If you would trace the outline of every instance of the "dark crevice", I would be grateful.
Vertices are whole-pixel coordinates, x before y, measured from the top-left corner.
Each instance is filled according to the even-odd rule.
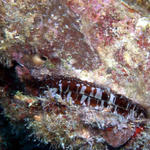
[[[20,80],[18,76],[16,71],[16,67],[18,66],[22,67],[21,66],[18,62],[14,61],[12,61],[12,65],[11,67],[3,66],[3,64],[0,64],[0,86],[3,87],[5,86],[7,90],[8,95],[12,96],[18,91],[24,92],[25,91],[24,89],[24,85]]]

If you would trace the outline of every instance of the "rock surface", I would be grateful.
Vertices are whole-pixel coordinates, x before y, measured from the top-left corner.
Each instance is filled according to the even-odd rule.
[[[35,135],[39,138],[43,137],[42,141],[52,142],[54,137],[36,132],[36,130],[42,128],[45,132],[54,126],[52,123],[48,129],[43,129],[44,124],[40,119],[44,119],[48,124],[50,120],[54,119],[57,124],[55,130],[63,136],[58,127],[60,122],[63,128],[67,121],[66,116],[62,119],[62,116],[58,116],[47,114],[47,116],[43,115],[42,106],[34,109],[27,106],[32,104],[33,100],[40,102],[32,95],[25,94],[25,101],[21,101],[23,97],[19,97],[18,100],[8,97],[8,93],[13,89],[12,96],[16,95],[16,91],[23,88],[22,86],[15,87],[13,81],[7,76],[2,77],[6,71],[13,67],[14,61],[21,65],[16,65],[16,74],[10,70],[11,77],[16,81],[15,84],[22,83],[31,76],[38,80],[42,80],[47,75],[55,74],[60,75],[77,77],[82,79],[109,87],[118,93],[130,98],[134,101],[145,107],[150,112],[150,73],[150,31],[149,0],[133,0],[132,2],[127,0],[120,1],[116,0],[94,0],[90,1],[80,0],[39,0],[35,1],[29,0],[1,0],[0,4],[0,69],[1,78],[0,80],[0,102],[4,110],[4,114],[11,120],[20,121],[31,117],[33,120],[28,122],[35,131]],[[149,147],[150,141],[149,121],[146,121],[146,129],[138,136],[132,138],[137,130],[135,125],[132,129],[128,127],[124,134],[129,133],[122,143],[121,140],[116,143],[107,137],[107,132],[113,136],[113,131],[104,132],[104,137],[97,138],[98,142],[102,138],[101,144],[97,144],[92,149],[104,149],[109,146],[103,144],[105,139],[110,146],[120,145],[127,143],[124,148],[145,149]],[[67,135],[73,133],[78,135],[83,134],[83,142],[80,138],[74,146],[81,149],[90,148],[94,141],[90,141],[92,135],[91,130],[96,134],[97,129],[82,128],[78,132],[76,127],[74,132],[72,132],[73,124],[67,128]],[[76,116],[73,115],[74,109],[70,110],[67,115],[71,117],[69,120],[83,120],[76,110]],[[58,142],[63,148],[64,138],[61,143],[60,138],[53,140]],[[91,110],[80,110],[81,114],[90,113]],[[72,143],[71,138],[66,138],[67,143]],[[80,123],[76,125],[86,126],[85,123]],[[31,101],[26,101],[28,96]],[[119,130],[117,134],[122,134]],[[39,108],[39,112],[35,113]],[[4,67],[7,70],[3,71]],[[102,117],[100,122],[103,122]],[[116,117],[110,116],[114,119]],[[127,126],[131,124],[126,123]],[[86,148],[86,142],[88,143]],[[100,115],[95,112],[95,114]],[[100,131],[102,136],[102,131]]]

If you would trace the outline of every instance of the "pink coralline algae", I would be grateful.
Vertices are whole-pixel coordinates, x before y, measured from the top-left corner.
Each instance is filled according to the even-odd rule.
[[[81,2],[83,1],[78,2],[74,1],[70,1],[68,2],[68,6],[75,12],[81,16],[83,17],[83,22],[85,17],[85,23],[89,24],[89,28],[84,32],[88,32],[89,35],[90,33],[91,42],[97,41],[99,43],[103,43],[101,44],[108,45],[113,44],[113,42],[116,38],[117,40],[117,35],[115,26],[113,26],[115,23],[119,21],[119,15],[114,7],[112,7],[112,5],[114,2],[110,0],[106,1],[102,1],[101,4],[100,4],[98,0],[94,0],[96,1],[86,2]],[[85,26],[87,26],[83,24],[83,28]],[[83,29],[84,31],[84,28]]]

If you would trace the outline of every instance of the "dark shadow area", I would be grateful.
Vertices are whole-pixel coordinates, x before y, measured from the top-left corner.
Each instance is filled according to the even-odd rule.
[[[20,122],[16,124],[14,124],[10,123],[9,119],[8,119],[4,116],[2,107],[0,105],[0,150],[57,150],[50,145],[52,144],[46,144],[42,143],[39,141],[34,141],[34,137],[29,137],[32,131],[26,129],[25,124],[25,122]]]

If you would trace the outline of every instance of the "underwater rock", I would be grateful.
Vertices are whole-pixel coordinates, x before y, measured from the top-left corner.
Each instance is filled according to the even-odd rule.
[[[110,147],[122,147],[122,149],[131,149],[135,148],[148,149],[150,141],[149,132],[149,119],[140,117],[131,118],[112,111],[115,107],[104,102],[105,107],[100,111],[90,106],[73,105],[71,100],[72,94],[68,93],[62,95],[51,90],[46,87],[50,77],[54,74],[69,80],[74,79],[81,83],[83,88],[89,81],[94,85],[99,85],[106,88],[107,94],[111,91],[116,91],[118,97],[124,96],[115,102],[120,108],[121,112],[128,112],[125,108],[127,103],[126,99],[132,99],[132,103],[130,111],[137,112],[142,110],[144,115],[147,110],[149,115],[150,105],[149,101],[150,95],[150,60],[149,54],[150,42],[149,38],[150,32],[149,18],[147,14],[149,5],[145,5],[150,1],[139,1],[97,0],[90,1],[80,0],[54,0],[22,1],[4,0],[0,2],[0,73],[1,77],[0,82],[0,103],[3,107],[5,117],[9,118],[12,125],[16,122],[21,122],[26,121],[26,127],[32,130],[34,137],[38,142],[51,143],[57,147],[65,148],[90,149],[107,149]],[[84,91],[87,95],[79,95],[83,102],[85,99],[85,104],[89,104],[86,98],[90,97],[88,91]],[[68,83],[71,86],[73,91],[74,84]],[[108,135],[116,139],[115,141],[107,136]],[[60,84],[66,84],[66,80]],[[14,65],[14,62],[21,65]],[[49,88],[52,85],[48,84]],[[43,82],[43,84],[37,84]],[[109,89],[113,90],[107,91]]]

